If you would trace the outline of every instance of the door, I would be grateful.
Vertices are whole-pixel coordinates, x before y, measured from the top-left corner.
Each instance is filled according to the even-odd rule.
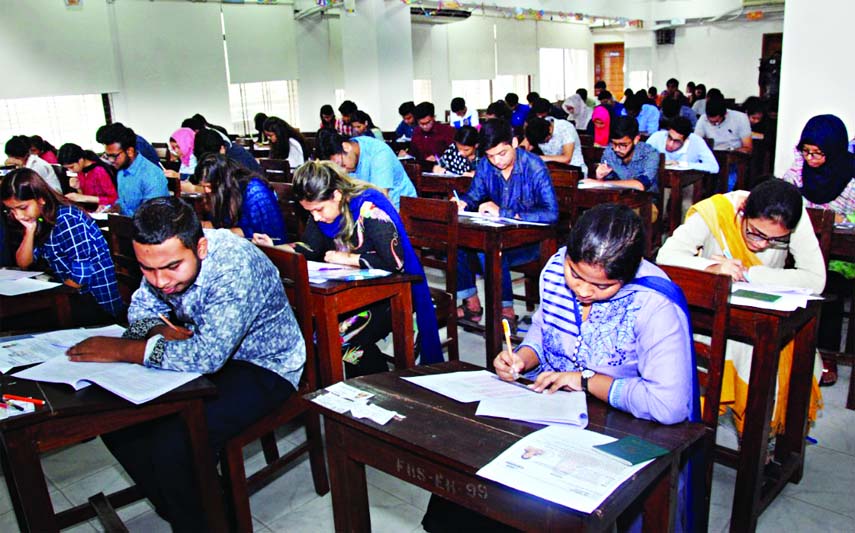
[[[621,100],[624,90],[624,43],[600,43],[595,45],[594,49],[595,71],[595,81],[602,80],[606,82],[607,88],[612,94],[616,102]]]

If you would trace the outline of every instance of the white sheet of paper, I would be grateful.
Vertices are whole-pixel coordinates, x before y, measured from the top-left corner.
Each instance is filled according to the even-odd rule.
[[[729,304],[736,305],[748,306],[763,309],[775,310],[789,312],[797,309],[806,307],[808,301],[822,299],[821,297],[813,295],[809,289],[769,285],[741,282],[736,282],[732,284],[732,292],[743,290],[758,292],[780,296],[780,298],[773,302],[768,302],[747,297],[730,295]]]
[[[421,176],[427,177],[450,178],[455,178],[460,177],[463,175],[450,172],[441,173],[427,172],[423,172]]]
[[[44,281],[28,278],[23,278],[12,281],[8,280],[0,280],[0,295],[9,296],[13,296],[37,292],[53,288],[59,286],[59,283]]]
[[[106,327],[85,329],[81,328],[55,331],[34,335],[34,336],[59,347],[68,348],[77,344],[88,338],[96,336],[117,337],[121,337],[126,329],[118,325],[111,325]]]
[[[105,212],[92,212],[88,215],[94,220],[108,220],[109,213]]]
[[[380,425],[384,425],[387,423],[398,414],[396,411],[388,410],[379,406],[371,404],[356,402],[355,401],[350,410],[353,417],[358,418],[368,418]]]
[[[164,394],[201,376],[199,373],[160,370],[129,363],[87,363],[71,362],[65,355],[48,360],[41,364],[13,374],[17,377],[37,381],[69,384],[76,390],[94,383],[135,404],[142,404]]]
[[[326,391],[344,399],[352,401],[366,401],[375,395],[342,382],[338,382],[325,388]]]
[[[497,399],[504,398],[518,398],[522,396],[534,396],[536,393],[500,380],[496,375],[486,370],[466,371],[412,377],[403,377],[402,379],[462,403],[468,403],[491,398]]]
[[[588,423],[586,397],[584,392],[559,391],[551,394],[541,393],[535,393],[524,398],[486,398],[481,401],[476,411],[476,415],[512,419],[547,424],[568,424],[584,428]]]
[[[461,211],[457,214],[461,217],[472,219],[476,222],[481,222],[481,220],[485,220],[501,225],[510,224],[508,223],[516,224],[542,226],[548,226],[551,224],[516,219],[512,218],[493,216],[471,211]]]
[[[31,278],[44,273],[42,272],[36,271],[16,270],[12,269],[0,268],[0,281],[13,281],[22,279]]]
[[[344,413],[350,410],[354,403],[354,402],[340,397],[331,393],[327,393],[316,396],[312,400],[313,402],[329,409],[337,413]]]
[[[613,492],[624,482],[647,465],[649,461],[630,467],[594,451],[593,445],[611,442],[617,439],[605,435],[569,426],[556,425],[547,427],[524,437],[478,471],[477,475],[536,496],[585,513],[591,513]]]

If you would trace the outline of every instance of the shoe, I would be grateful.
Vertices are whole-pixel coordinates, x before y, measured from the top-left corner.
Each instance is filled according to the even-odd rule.
[[[834,385],[838,378],[837,359],[833,356],[823,356],[822,359],[823,367],[819,385],[821,387],[825,387]]]
[[[458,313],[458,319],[461,320],[470,321],[476,323],[480,322],[483,316],[483,307],[479,307],[478,310],[471,310],[465,302],[456,308],[463,313]]]

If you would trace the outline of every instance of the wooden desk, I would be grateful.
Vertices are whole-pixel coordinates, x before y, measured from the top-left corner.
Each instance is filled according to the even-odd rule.
[[[75,392],[69,386],[35,382],[2,376],[2,392],[45,399],[47,404],[33,413],[0,420],[0,456],[7,486],[21,531],[57,531],[95,516],[94,510],[86,504],[55,514],[41,466],[39,454],[160,417],[179,413],[188,428],[201,498],[212,530],[226,530],[226,523],[214,460],[208,445],[203,399],[216,394],[216,388],[206,378],[200,378],[148,403],[136,406],[94,385]],[[134,486],[109,497],[114,506],[126,505],[142,496]]]
[[[667,235],[671,235],[674,231],[683,222],[682,203],[682,192],[684,188],[692,186],[692,205],[698,202],[703,198],[704,181],[710,174],[696,170],[678,170],[666,168],[660,171],[659,178],[659,184],[663,191],[667,188],[671,190],[670,201],[668,208],[668,218]],[[664,216],[663,212],[660,216]]]
[[[197,215],[200,220],[207,220],[209,208],[208,205],[208,198],[207,194],[200,192],[181,192],[180,196],[182,200],[192,206]]]
[[[8,319],[34,312],[45,312],[55,317],[56,329],[67,329],[74,326],[71,310],[71,298],[78,292],[65,284],[51,289],[14,296],[8,296],[0,295],[0,330],[8,330]],[[45,328],[51,328],[51,323],[44,323]]]
[[[348,414],[337,414],[311,402],[312,408],[324,414],[335,527],[336,531],[371,531],[364,465],[369,465],[454,502],[520,529],[534,531],[607,530],[633,502],[643,502],[645,528],[651,531],[673,530],[677,475],[682,451],[704,438],[704,425],[684,423],[668,427],[637,419],[588,396],[588,429],[618,438],[635,434],[668,449],[671,453],[657,459],[624,484],[591,514],[585,514],[476,476],[477,471],[518,440],[542,427],[535,424],[475,416],[476,403],[462,404],[400,379],[400,375],[413,375],[477,369],[460,361],[356,378],[347,382],[374,394],[372,402],[405,415],[405,419],[380,426],[373,422],[353,418]]]
[[[517,224],[509,224],[499,227],[486,226],[472,221],[467,217],[459,217],[458,238],[459,247],[485,253],[484,292],[484,299],[486,366],[492,370],[492,360],[499,351],[502,341],[501,313],[502,309],[501,286],[501,255],[503,250],[534,244],[540,244],[541,250],[540,256],[541,266],[557,251],[555,226],[528,225],[523,223]],[[467,325],[478,326],[471,323]]]
[[[855,262],[855,228],[845,228],[835,227],[832,233],[830,251],[831,258],[852,262]],[[848,321],[848,326],[845,350],[850,356],[855,353],[855,310],[850,310]],[[851,410],[855,410],[855,374],[850,379],[846,408]],[[851,291],[854,300],[855,299],[855,289]]]
[[[413,315],[411,284],[422,279],[414,275],[394,274],[387,277],[357,281],[327,281],[323,283],[311,283],[313,313],[316,321],[320,367],[320,383],[325,386],[344,380],[344,372],[339,331],[339,316],[387,299],[390,299],[395,363],[397,368],[409,368],[415,365]]]
[[[736,166],[737,179],[733,190],[745,190],[748,177],[748,168],[751,157],[751,154],[746,153],[734,150],[713,150],[715,157],[719,164],[720,168],[717,187],[712,191],[712,194],[727,192],[729,175],[729,169],[732,164]]]
[[[820,308],[820,301],[810,301],[806,308],[790,312],[782,312],[735,306],[729,306],[728,337],[753,345],[747,405],[741,447],[739,451],[722,448],[717,449],[717,461],[735,468],[737,472],[730,528],[732,532],[755,531],[759,516],[789,482],[798,483],[803,475],[806,430],[816,345],[817,322]],[[775,443],[774,460],[766,465],[767,447],[775,396],[780,349],[793,338],[795,342],[788,397],[785,434],[778,435]]]
[[[471,183],[472,177],[467,176],[451,177],[443,177],[422,173],[418,175],[414,184],[420,198],[432,198],[448,200],[453,197],[455,191],[459,194],[465,193],[468,189]]]

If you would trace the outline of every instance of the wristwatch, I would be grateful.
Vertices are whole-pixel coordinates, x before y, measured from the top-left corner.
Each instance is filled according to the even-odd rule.
[[[588,391],[588,380],[595,376],[596,373],[592,370],[588,369],[584,369],[581,373],[581,390],[587,393]]]

